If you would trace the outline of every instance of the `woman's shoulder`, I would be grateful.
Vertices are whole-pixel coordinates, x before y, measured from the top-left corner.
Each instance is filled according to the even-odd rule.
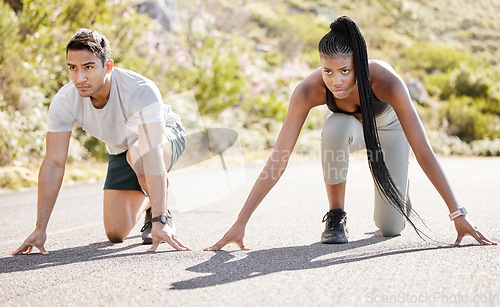
[[[373,77],[382,77],[396,74],[396,73],[393,67],[387,62],[382,60],[376,59],[371,59],[367,62],[369,63],[369,69],[371,79],[373,74]]]
[[[401,78],[394,69],[388,62],[382,60],[374,59],[369,59],[369,71],[372,87],[376,92],[376,88],[385,90],[389,89],[396,85],[400,85]]]
[[[292,97],[309,103],[315,105],[324,104],[326,101],[326,87],[322,78],[321,68],[317,68],[319,69],[314,70],[311,74],[298,84],[293,93]]]
[[[391,103],[399,97],[401,93],[406,91],[405,87],[405,83],[401,77],[390,64],[384,61],[380,60],[369,60],[369,70],[371,83],[374,93],[378,99]]]

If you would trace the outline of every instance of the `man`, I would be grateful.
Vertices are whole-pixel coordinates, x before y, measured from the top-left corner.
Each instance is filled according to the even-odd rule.
[[[43,255],[48,253],[44,247],[47,225],[62,183],[72,128],[75,122],[89,133],[104,142],[110,155],[107,175],[104,187],[104,225],[107,237],[112,242],[121,242],[136,224],[143,212],[147,209],[143,237],[144,243],[153,245],[147,251],[155,251],[161,242],[166,242],[178,250],[190,250],[176,236],[170,214],[167,209],[167,172],[185,149],[185,133],[178,115],[172,112],[170,106],[163,104],[160,92],[153,82],[132,71],[113,67],[113,61],[110,57],[110,46],[108,40],[99,32],[87,29],[80,29],[69,42],[66,49],[67,64],[71,81],[59,90],[53,99],[49,108],[49,127],[46,138],[46,154],[39,172],[37,218],[35,230],[13,254],[30,253],[33,247],[38,248]]]

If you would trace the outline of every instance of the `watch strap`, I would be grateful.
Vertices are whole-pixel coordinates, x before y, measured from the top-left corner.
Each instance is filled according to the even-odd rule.
[[[163,214],[153,218],[151,220],[152,224],[154,222],[160,222],[164,224],[166,224],[167,223],[169,218],[171,218],[171,214],[169,210],[167,210],[167,212]]]
[[[466,208],[462,207],[460,208],[454,212],[449,215],[451,221],[452,219],[452,221],[456,218],[463,215],[464,217],[467,213]]]
[[[161,220],[161,216],[158,216],[153,218],[152,217],[151,222],[160,222]]]
[[[161,222],[163,223],[162,219],[164,216],[167,217],[166,214],[162,214],[162,215],[155,217],[151,219],[151,222]],[[166,218],[165,219],[166,221]]]

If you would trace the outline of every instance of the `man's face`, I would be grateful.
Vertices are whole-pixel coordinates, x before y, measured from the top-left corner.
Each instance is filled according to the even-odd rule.
[[[100,58],[88,50],[84,49],[85,50],[68,50],[67,55],[67,62],[70,78],[81,96],[86,97],[90,97],[96,94],[105,94],[99,92],[105,83],[106,74],[110,72],[113,66],[112,60],[108,60],[103,66]]]

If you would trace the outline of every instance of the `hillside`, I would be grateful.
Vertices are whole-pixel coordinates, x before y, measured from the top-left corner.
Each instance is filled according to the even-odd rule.
[[[199,111],[206,126],[223,125],[239,130],[242,143],[247,150],[267,150],[272,147],[286,113],[288,100],[295,86],[314,69],[318,67],[317,42],[328,30],[329,23],[340,15],[348,15],[358,23],[367,42],[370,56],[390,62],[410,86],[421,87],[416,103],[434,148],[439,154],[500,155],[500,23],[497,16],[500,9],[500,0],[453,0],[447,1],[415,0],[362,0],[358,1],[338,0],[280,0],[258,1],[250,0],[120,1],[108,2],[96,0],[81,1],[75,0],[3,0],[0,6],[0,166],[37,166],[44,153],[44,137],[47,126],[47,107],[56,91],[68,81],[64,58],[64,46],[77,28],[86,27],[102,31],[110,41],[116,66],[132,69],[154,80],[159,86],[165,99],[177,94],[192,92],[195,97],[194,111],[182,105],[177,109],[188,125],[197,121],[189,116]],[[106,160],[107,156],[103,144],[75,127],[68,161]],[[317,152],[324,107],[310,113],[296,150],[309,154]],[[146,13],[148,4],[150,13],[156,20]]]

